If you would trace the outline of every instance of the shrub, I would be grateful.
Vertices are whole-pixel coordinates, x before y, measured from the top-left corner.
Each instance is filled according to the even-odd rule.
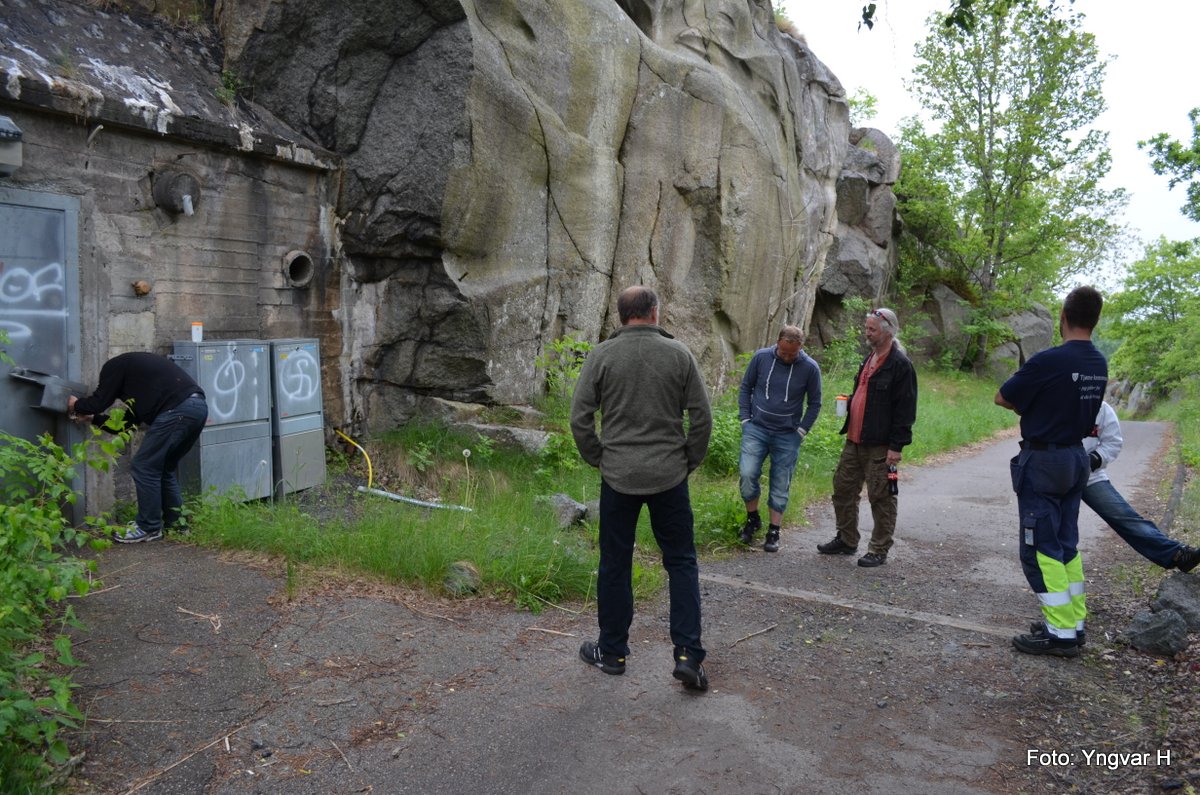
[[[60,629],[78,625],[70,606],[63,607],[68,594],[85,595],[91,586],[88,574],[95,565],[63,553],[91,541],[95,549],[109,544],[69,525],[61,507],[75,503],[78,497],[71,483],[88,467],[105,470],[129,441],[127,430],[106,439],[93,427],[87,440],[66,451],[47,434],[32,442],[0,431],[0,778],[6,791],[35,791],[45,788],[55,766],[68,762],[69,752],[59,733],[83,717],[71,700],[72,682],[61,668],[75,665],[68,636]],[[49,644],[43,643],[48,629],[58,627]],[[88,523],[108,527],[102,519],[89,518]],[[121,423],[120,412],[114,412],[114,422]]]

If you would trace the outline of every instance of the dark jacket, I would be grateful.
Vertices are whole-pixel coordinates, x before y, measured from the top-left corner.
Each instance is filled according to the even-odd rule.
[[[101,369],[98,386],[92,395],[77,400],[73,410],[80,415],[93,415],[93,424],[102,425],[107,418],[103,412],[117,400],[123,401],[127,406],[126,421],[132,425],[150,425],[164,411],[174,408],[191,394],[204,395],[203,391],[189,375],[166,357],[146,352],[131,352],[119,355],[107,361]]]
[[[918,392],[916,375],[912,363],[894,342],[891,351],[883,364],[871,377],[867,384],[868,393],[862,433],[862,445],[887,445],[889,450],[899,452],[912,441],[912,427],[915,422]],[[864,360],[855,376],[854,383],[856,392],[863,368],[869,359],[869,355]],[[848,415],[840,432],[846,434],[849,421]]]

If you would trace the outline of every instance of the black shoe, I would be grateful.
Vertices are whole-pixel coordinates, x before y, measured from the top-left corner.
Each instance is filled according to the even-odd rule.
[[[861,567],[878,567],[886,564],[887,560],[887,553],[876,553],[868,552],[857,560],[857,565]]]
[[[1184,546],[1175,553],[1172,562],[1174,568],[1186,573],[1190,572],[1200,564],[1200,548],[1188,546]]]
[[[1036,621],[1030,623],[1030,629],[1032,634],[1046,633],[1044,621]],[[1086,640],[1086,630],[1076,630],[1076,642],[1079,647],[1084,647]]]
[[[780,533],[779,529],[771,528],[766,534],[763,547],[764,551],[771,553],[778,552],[779,549]]]
[[[837,535],[829,542],[817,545],[818,552],[822,554],[836,554],[851,555],[855,553],[858,548],[850,546],[841,540],[840,535]]]
[[[1049,634],[1043,624],[1029,634],[1014,636],[1012,640],[1013,646],[1020,652],[1035,655],[1047,655],[1071,658],[1079,656],[1080,650],[1077,640],[1073,639],[1059,639]]]
[[[682,682],[687,689],[705,692],[708,688],[708,681],[701,663],[695,661],[686,649],[677,648],[675,652],[675,666],[672,677]]]
[[[601,653],[597,642],[587,641],[580,646],[579,656],[585,663],[597,667],[606,674],[615,675],[620,675],[624,673],[626,668],[625,657]]]
[[[755,536],[761,527],[761,520],[748,518],[742,528],[739,534],[739,539],[742,544],[747,545],[751,544]]]

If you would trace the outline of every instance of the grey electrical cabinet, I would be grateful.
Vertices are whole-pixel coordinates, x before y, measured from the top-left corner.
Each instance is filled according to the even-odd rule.
[[[277,497],[323,484],[326,478],[324,424],[318,339],[280,339],[269,341],[271,368],[271,429],[274,472],[274,492]]]
[[[195,380],[204,391],[209,412],[207,422],[198,442],[180,463],[179,472],[182,485],[188,491],[210,492],[248,499],[260,499],[273,494],[270,406],[270,366],[268,346],[263,340],[242,340],[175,341],[173,360]]]

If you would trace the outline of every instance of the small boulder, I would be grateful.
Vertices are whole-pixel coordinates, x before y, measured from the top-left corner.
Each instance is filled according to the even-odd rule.
[[[1145,611],[1138,612],[1129,626],[1119,634],[1119,639],[1146,653],[1170,657],[1187,649],[1189,644],[1187,623],[1179,613],[1170,609],[1162,609],[1157,612]]]
[[[1189,631],[1200,631],[1200,579],[1190,574],[1178,572],[1162,580],[1155,600],[1151,605],[1152,611],[1173,610],[1185,620]]]
[[[588,513],[588,507],[576,501],[568,495],[561,493],[538,498],[539,502],[549,503],[555,513],[560,527],[566,528],[583,521]]]
[[[481,575],[475,565],[469,561],[456,561],[448,566],[443,582],[446,591],[453,596],[463,596],[478,592],[482,583]]]

